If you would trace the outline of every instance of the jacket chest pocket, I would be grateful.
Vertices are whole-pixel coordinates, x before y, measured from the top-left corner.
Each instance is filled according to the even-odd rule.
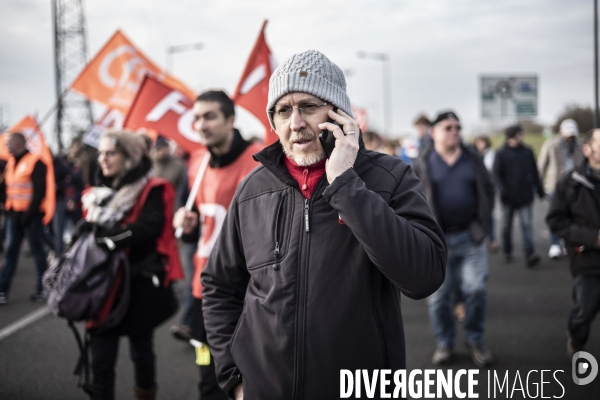
[[[245,255],[247,267],[249,270],[269,265],[276,269],[280,267],[279,262],[285,258],[288,251],[291,229],[293,198],[287,190],[268,193],[243,201],[239,206],[241,224],[240,229],[244,246],[248,250]]]

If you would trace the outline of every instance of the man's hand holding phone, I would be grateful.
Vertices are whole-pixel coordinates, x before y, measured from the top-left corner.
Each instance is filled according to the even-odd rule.
[[[326,163],[326,172],[328,181],[331,185],[335,178],[354,166],[359,148],[359,136],[360,128],[358,123],[342,110],[337,110],[337,112],[330,110],[327,115],[340,125],[329,122],[325,122],[318,125],[319,129],[328,130],[335,136],[335,147]]]

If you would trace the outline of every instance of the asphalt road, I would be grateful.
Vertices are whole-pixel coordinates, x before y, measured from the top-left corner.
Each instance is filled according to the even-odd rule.
[[[566,323],[571,304],[571,278],[566,259],[555,261],[547,259],[547,229],[542,220],[548,204],[540,201],[534,211],[536,248],[542,256],[541,264],[531,269],[526,268],[521,250],[518,222],[514,225],[515,261],[506,265],[501,254],[489,255],[488,307],[486,329],[486,342],[496,358],[496,364],[489,369],[481,369],[477,377],[478,381],[475,392],[482,398],[537,398],[600,399],[600,376],[591,384],[584,386],[575,385],[571,377],[571,361],[566,354]],[[0,400],[43,399],[86,399],[72,373],[78,354],[74,338],[64,321],[46,312],[46,307],[29,301],[34,279],[33,259],[22,256],[8,305],[0,307]],[[163,325],[156,331],[155,342],[158,364],[158,399],[197,399],[197,370],[194,364],[194,351],[189,345],[173,340],[168,333],[168,326],[179,317]],[[426,302],[403,298],[403,317],[406,334],[407,364],[409,370],[434,368],[430,361],[435,346],[429,323]],[[127,341],[122,339],[117,370],[117,399],[133,398],[133,379]],[[455,370],[476,368],[471,362],[469,352],[462,344],[462,331],[459,327],[455,363],[448,368]],[[600,321],[596,320],[587,349],[600,362]],[[494,396],[494,374],[501,383],[506,377],[506,385],[502,391],[497,385]],[[7,330],[16,323],[22,323],[20,329]],[[488,373],[492,378],[492,383],[488,382]],[[331,382],[338,387],[340,382]]]

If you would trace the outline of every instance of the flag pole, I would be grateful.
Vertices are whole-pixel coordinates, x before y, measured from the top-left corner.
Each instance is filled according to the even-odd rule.
[[[210,153],[207,149],[202,161],[198,172],[196,176],[191,190],[186,202],[185,207],[186,211],[191,211],[198,191],[207,167],[209,162],[210,157]],[[175,232],[175,237],[179,239],[183,233],[183,227],[179,226]]]

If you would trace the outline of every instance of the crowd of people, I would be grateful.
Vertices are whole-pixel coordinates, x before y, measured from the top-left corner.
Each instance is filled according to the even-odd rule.
[[[119,337],[128,336],[135,372],[135,399],[156,399],[157,388],[153,331],[178,309],[172,283],[182,280],[183,294],[181,320],[170,328],[172,335],[210,353],[210,357],[196,357],[199,370],[198,391],[201,399],[337,398],[339,369],[402,369],[406,367],[400,293],[414,299],[426,299],[436,345],[432,364],[447,364],[453,361],[457,320],[462,322],[474,364],[482,368],[494,364],[494,358],[484,339],[487,299],[488,252],[502,251],[507,262],[513,262],[512,225],[514,214],[519,214],[526,267],[534,267],[540,260],[532,235],[534,196],[553,199],[547,219],[551,232],[549,257],[569,256],[573,275],[574,305],[568,323],[568,349],[572,354],[585,348],[592,321],[600,309],[600,129],[588,133],[580,144],[575,120],[563,120],[559,134],[545,142],[536,163],[534,152],[523,142],[524,132],[518,124],[505,129],[505,144],[495,151],[488,136],[477,136],[472,145],[465,142],[459,115],[451,110],[440,112],[432,121],[422,114],[414,121],[419,140],[401,148],[371,131],[362,132],[353,117],[342,70],[319,51],[308,51],[294,55],[276,69],[270,79],[266,114],[280,141],[268,146],[245,140],[235,126],[234,102],[222,90],[201,93],[193,104],[193,127],[206,147],[186,155],[160,135],[154,143],[139,134],[112,130],[102,135],[97,150],[84,148],[80,139],[73,142],[67,155],[54,157],[56,207],[51,224],[45,227],[46,166],[27,149],[24,135],[12,132],[6,140],[11,157],[4,167],[2,188],[5,219],[4,259],[0,276],[0,304],[7,304],[23,238],[27,236],[38,273],[31,301],[46,301],[41,282],[48,260],[59,256],[86,231],[94,233],[97,245],[109,252],[127,249],[129,306],[120,322],[106,328],[100,316],[86,322],[90,339],[93,399],[113,399]],[[335,136],[335,148],[328,158],[318,136],[327,129]],[[500,245],[496,237],[493,213],[496,197],[501,203]],[[112,295],[106,314],[120,295]]]

